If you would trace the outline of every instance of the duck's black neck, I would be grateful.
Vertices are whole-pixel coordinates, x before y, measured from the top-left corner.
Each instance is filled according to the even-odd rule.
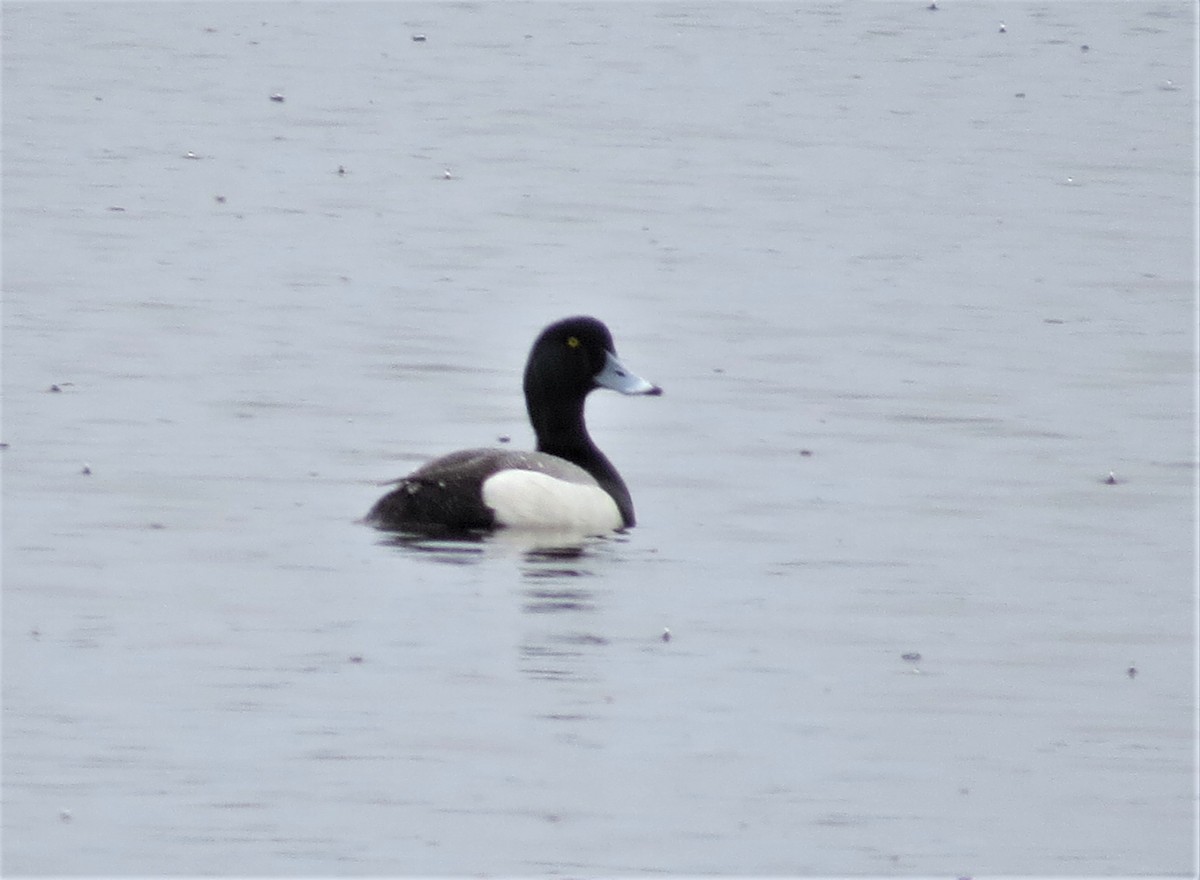
[[[560,401],[556,407],[539,407],[527,396],[527,408],[537,441],[537,451],[562,458],[585,469],[614,500],[627,528],[636,524],[629,490],[616,469],[590,438],[584,418],[584,396],[569,402]]]

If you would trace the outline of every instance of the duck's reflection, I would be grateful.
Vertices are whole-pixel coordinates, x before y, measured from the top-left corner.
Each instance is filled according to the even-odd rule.
[[[587,588],[586,581],[592,574],[585,546],[564,546],[525,551],[521,570],[523,579],[527,585],[523,592],[525,613],[540,614],[562,612],[585,612],[595,610],[594,592]]]
[[[386,532],[379,543],[422,554],[433,561],[455,564],[479,562],[496,557],[519,557],[525,564],[522,569],[526,577],[535,579],[580,576],[588,573],[587,562],[599,551],[624,538],[620,536],[597,536],[565,531],[500,529],[493,531],[442,532],[436,531],[409,532],[405,531]]]
[[[392,546],[417,553],[432,561],[453,564],[468,564],[480,561],[483,557],[485,549],[484,535],[463,534],[459,535],[436,535],[412,533],[393,532],[380,539],[379,543],[386,546]]]
[[[593,592],[583,589],[543,588],[531,587],[524,591],[525,602],[522,609],[527,613],[539,614],[563,612],[589,612],[595,609]]]
[[[511,577],[515,569],[520,587],[514,593],[528,622],[515,644],[520,671],[531,679],[564,683],[596,680],[599,657],[609,644],[609,638],[595,631],[604,590],[604,573],[613,552],[629,539],[622,534],[601,537],[559,532],[524,532],[513,530],[450,535],[402,533],[390,534],[381,542],[438,563],[453,565],[471,565],[510,560],[496,569]],[[545,717],[581,717],[576,707],[560,713],[559,706]]]

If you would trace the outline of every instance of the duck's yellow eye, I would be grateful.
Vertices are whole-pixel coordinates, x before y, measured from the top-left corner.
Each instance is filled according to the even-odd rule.
[[[578,348],[581,344],[580,340],[576,336],[572,336],[567,339],[567,343],[568,347],[574,348]]]

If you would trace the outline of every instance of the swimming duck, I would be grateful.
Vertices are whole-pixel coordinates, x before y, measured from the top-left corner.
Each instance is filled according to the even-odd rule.
[[[505,527],[568,530],[598,535],[636,525],[631,495],[619,473],[589,437],[584,418],[585,399],[592,390],[605,387],[630,395],[660,395],[662,389],[630,372],[617,357],[611,333],[601,321],[591,317],[571,317],[547,326],[534,342],[525,368],[523,384],[527,411],[538,442],[534,453],[492,448],[465,449],[431,461],[398,481],[396,487],[377,501],[364,520],[381,529],[408,531],[467,532]]]

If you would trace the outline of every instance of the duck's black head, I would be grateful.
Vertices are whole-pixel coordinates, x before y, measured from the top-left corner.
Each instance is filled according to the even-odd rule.
[[[581,316],[561,320],[545,328],[536,340],[530,353],[524,376],[524,386],[527,402],[539,401],[545,406],[581,401],[592,390],[603,386],[626,394],[661,394],[661,389],[640,378],[624,367],[617,358],[612,336],[605,324],[594,318]]]

